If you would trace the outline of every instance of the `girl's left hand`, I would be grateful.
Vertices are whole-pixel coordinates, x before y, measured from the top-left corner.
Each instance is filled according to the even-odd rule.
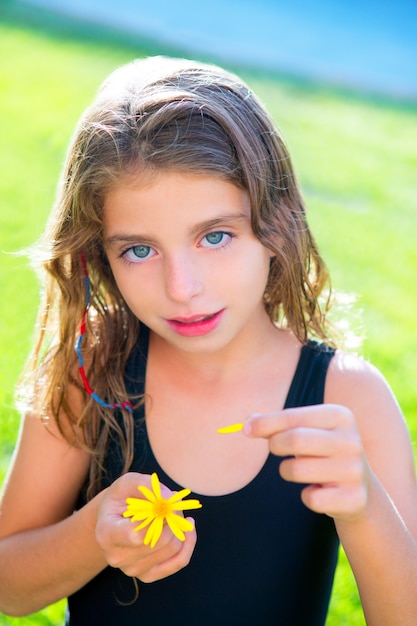
[[[280,463],[279,472],[285,480],[307,484],[302,493],[302,499],[305,505],[316,512],[326,514],[340,521],[348,521],[357,519],[365,513],[368,502],[368,490],[371,474],[353,413],[343,406],[327,404],[288,409],[272,414],[257,414],[250,417],[245,423],[243,431],[248,436],[268,439],[271,453],[278,456],[287,457]]]

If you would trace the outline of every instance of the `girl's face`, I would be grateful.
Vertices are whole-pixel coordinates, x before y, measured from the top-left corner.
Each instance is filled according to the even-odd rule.
[[[254,235],[251,226],[251,212],[248,194],[229,182],[213,176],[180,174],[176,172],[164,172],[148,178],[139,177],[138,182],[115,187],[106,196],[104,206],[104,244],[117,285],[127,304],[139,320],[172,346],[184,351],[195,352],[211,352],[222,348],[270,322],[263,305],[263,295],[267,281],[271,254]]]

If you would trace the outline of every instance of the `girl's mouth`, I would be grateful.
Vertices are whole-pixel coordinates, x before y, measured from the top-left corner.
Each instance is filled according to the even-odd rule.
[[[213,331],[219,325],[225,309],[223,309],[213,314],[201,315],[196,315],[186,318],[181,317],[173,319],[168,319],[167,322],[171,329],[173,329],[176,333],[186,337],[193,337],[205,335]]]

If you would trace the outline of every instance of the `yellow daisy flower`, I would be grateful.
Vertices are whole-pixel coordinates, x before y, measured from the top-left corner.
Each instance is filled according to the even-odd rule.
[[[182,516],[176,514],[176,511],[183,511],[202,507],[201,503],[195,499],[191,499],[187,501],[181,501],[192,492],[188,489],[183,489],[172,495],[168,500],[162,497],[159,479],[156,473],[153,473],[151,477],[152,491],[145,486],[139,486],[138,490],[144,495],[146,499],[140,498],[126,498],[127,510],[123,513],[123,517],[131,517],[131,522],[142,522],[133,530],[137,531],[149,525],[143,544],[147,545],[150,543],[151,548],[155,546],[161,535],[165,519],[173,534],[180,540],[184,542],[185,538],[184,532],[193,530],[193,524]]]

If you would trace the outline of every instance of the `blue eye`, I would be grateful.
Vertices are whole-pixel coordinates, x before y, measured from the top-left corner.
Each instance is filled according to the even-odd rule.
[[[144,245],[136,245],[138,246],[133,246],[125,251],[123,254],[124,258],[131,263],[139,263],[153,256],[154,250],[150,246]]]
[[[202,238],[201,244],[204,247],[220,247],[226,244],[231,240],[232,234],[221,231],[216,231],[207,234]]]

